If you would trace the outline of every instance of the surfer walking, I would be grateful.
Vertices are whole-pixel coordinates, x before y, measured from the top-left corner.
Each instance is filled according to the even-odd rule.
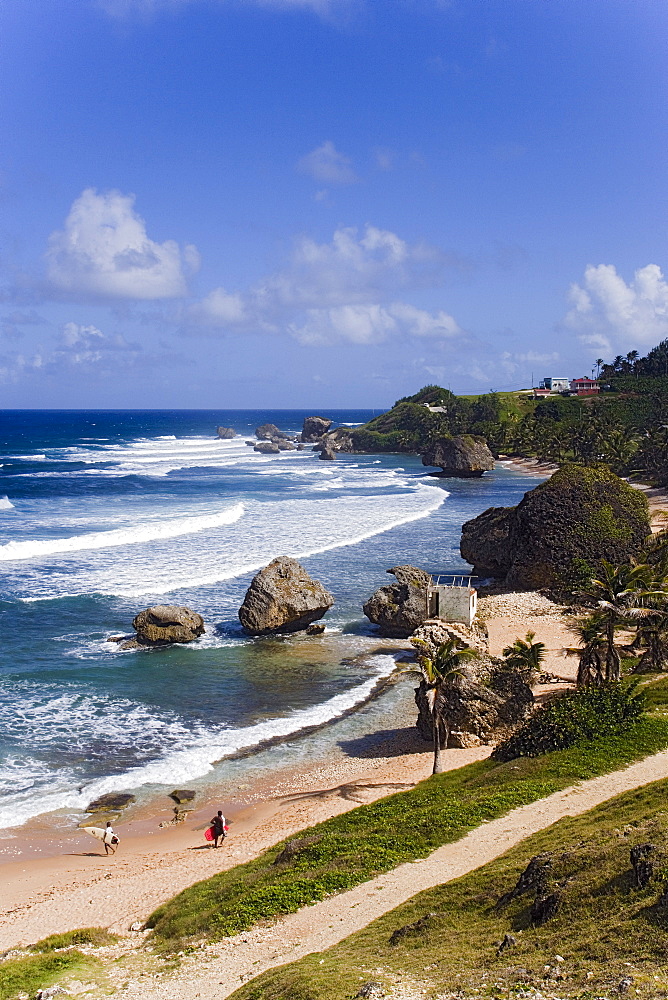
[[[107,821],[104,833],[103,843],[105,848],[105,853],[107,856],[110,852],[115,855],[116,850],[116,846],[119,842],[117,837],[114,832],[111,822]]]
[[[219,847],[218,842],[224,840],[225,836],[225,825],[226,827],[225,818],[221,810],[218,810],[217,815],[210,821],[214,839],[214,847]]]

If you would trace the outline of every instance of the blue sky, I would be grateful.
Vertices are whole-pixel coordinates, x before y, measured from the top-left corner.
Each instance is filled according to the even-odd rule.
[[[595,358],[648,349],[668,335],[666,257],[667,6],[661,0],[124,0],[5,0],[0,18],[0,407],[382,407],[432,381],[464,393],[523,387],[547,374],[574,376],[589,373]]]

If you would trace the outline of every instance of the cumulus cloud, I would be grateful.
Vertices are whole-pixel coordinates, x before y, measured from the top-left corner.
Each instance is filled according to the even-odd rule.
[[[299,160],[296,168],[301,172],[320,182],[338,185],[354,184],[358,179],[353,169],[351,159],[338,151],[331,140],[327,140]]]
[[[277,332],[286,331],[302,343],[312,345],[345,341],[356,344],[374,344],[395,336],[426,337],[448,339],[463,334],[453,317],[442,311],[431,313],[395,298],[398,289],[433,283],[443,263],[437,249],[420,244],[410,244],[393,232],[368,225],[360,232],[354,228],[338,228],[329,242],[319,243],[305,236],[298,240],[287,265],[242,294],[218,287],[186,311],[186,325],[224,330]]]
[[[4,355],[0,361],[0,382],[14,382],[31,373],[42,372],[51,376],[69,370],[108,372],[109,374],[134,367],[142,352],[140,345],[130,342],[120,333],[108,335],[95,326],[68,322],[62,326],[54,345],[37,345],[31,353],[25,351],[11,355]]]
[[[134,210],[134,196],[112,191],[100,193],[89,187],[73,204],[62,228],[51,235],[47,255],[47,272],[50,283],[58,291],[74,298],[83,297],[148,300],[177,297],[186,294],[187,288],[185,273],[199,268],[199,254],[194,246],[186,246],[183,250],[172,239],[160,244],[148,237],[145,222]]]
[[[650,264],[636,270],[632,281],[627,284],[613,265],[597,265],[586,268],[582,284],[572,284],[569,294],[571,308],[566,317],[566,324],[576,332],[584,343],[611,351],[616,345],[645,347],[652,346],[668,336],[668,285],[658,264]]]
[[[454,318],[444,312],[430,313],[403,302],[396,302],[385,307],[377,303],[354,304],[321,310],[307,310],[306,321],[303,325],[291,324],[288,331],[301,343],[311,345],[322,345],[345,341],[359,345],[377,344],[394,337],[433,337],[446,339],[464,335]]]

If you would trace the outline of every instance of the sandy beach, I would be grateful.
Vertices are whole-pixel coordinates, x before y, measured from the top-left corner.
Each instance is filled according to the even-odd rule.
[[[114,824],[122,839],[118,853],[112,857],[101,856],[96,842],[79,829],[55,836],[44,823],[31,828],[30,838],[25,829],[14,831],[23,848],[20,856],[0,855],[3,884],[3,911],[0,917],[0,949],[8,949],[30,943],[49,934],[80,927],[105,926],[125,936],[133,923],[142,923],[157,905],[192,883],[248,859],[300,829],[393,792],[408,789],[431,774],[431,751],[414,730],[413,679],[404,676],[395,682],[404,687],[390,728],[355,741],[344,750],[333,741],[331,758],[310,761],[296,768],[284,767],[258,777],[234,798],[225,790],[216,790],[178,825],[160,827],[172,817],[168,798],[123,821],[122,817]],[[479,611],[488,628],[491,654],[500,655],[503,648],[531,629],[546,647],[545,671],[553,678],[535,688],[539,700],[573,681],[577,668],[576,639],[570,628],[572,619],[565,609],[537,593],[499,593],[480,598]],[[230,823],[230,833],[223,847],[215,851],[204,842],[203,831],[217,808],[222,808]],[[456,768],[488,755],[491,747],[445,751],[447,769]],[[662,525],[662,512],[668,509],[668,496],[658,490],[647,490],[656,525]],[[549,476],[555,468],[528,461],[512,463],[530,475]]]

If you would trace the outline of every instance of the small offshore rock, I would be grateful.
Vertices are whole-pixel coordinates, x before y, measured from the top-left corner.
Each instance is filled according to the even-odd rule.
[[[287,451],[296,450],[296,446],[291,440],[285,439],[279,439],[276,443],[278,447],[279,451]]]
[[[321,635],[325,632],[326,624],[319,623],[315,623],[306,628],[306,634],[312,636]]]
[[[119,810],[124,808],[131,803],[135,801],[135,796],[130,793],[116,793],[112,792],[100,796],[91,802],[87,807],[86,812],[103,812],[113,810]]]
[[[369,620],[378,627],[383,636],[402,638],[407,638],[428,618],[427,607],[427,588],[431,581],[430,575],[423,570],[410,565],[399,565],[386,571],[396,577],[396,582],[379,588],[363,606],[364,613]]]
[[[277,632],[301,631],[324,616],[334,602],[334,597],[319,582],[312,579],[304,568],[294,559],[283,556],[274,560],[254,577],[239,611],[239,618],[243,627],[252,634],[261,635]]]
[[[326,445],[320,451],[319,459],[322,460],[331,461],[336,459],[336,453],[330,446]]]
[[[451,437],[443,437],[436,440],[421,456],[423,465],[440,467],[442,471],[436,475],[447,477],[464,478],[481,477],[483,473],[494,469],[495,461],[484,437],[473,435],[463,435]]]
[[[281,439],[289,439],[289,435],[282,431],[275,425],[271,423],[266,423],[256,428],[255,435],[261,442],[262,440],[271,441]]]
[[[271,441],[266,441],[262,440],[255,444],[254,445],[254,451],[265,454],[277,454],[281,451],[277,442]]]
[[[204,622],[201,616],[187,607],[170,605],[157,605],[148,608],[138,614],[133,620],[133,626],[137,634],[135,640],[141,646],[162,646],[174,643],[185,643],[192,642],[205,632]],[[124,643],[121,648],[134,648]]]
[[[231,439],[236,437],[238,435],[234,429],[227,427],[220,426],[216,428],[217,437],[221,439]]]
[[[169,793],[169,797],[175,801],[178,805],[193,801],[196,796],[196,792],[194,790],[182,789],[178,789]]]
[[[311,416],[304,419],[301,435],[301,441],[307,443],[316,442],[328,431],[332,424],[332,420],[318,416]]]

